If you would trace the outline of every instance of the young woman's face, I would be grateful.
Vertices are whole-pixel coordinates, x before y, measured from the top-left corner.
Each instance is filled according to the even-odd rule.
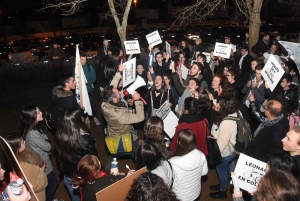
[[[148,70],[147,75],[147,77],[148,81],[152,81],[152,77],[150,72]]]
[[[120,50],[119,56],[123,56],[124,55],[123,50]]]
[[[223,73],[225,77],[228,71],[228,68],[226,67],[224,67]]]
[[[40,111],[38,107],[36,109],[37,113],[37,117],[36,121],[38,122],[43,120],[42,112]]]
[[[166,85],[169,85],[170,83],[170,78],[169,80],[167,76],[164,76],[164,80]]]
[[[251,68],[254,72],[255,70],[256,65],[257,67],[257,61],[252,61],[251,64]]]
[[[231,83],[235,81],[234,76],[232,76],[228,71],[226,74],[226,77],[229,83]]]
[[[220,84],[220,79],[218,77],[214,77],[212,83],[212,88],[215,89],[215,90],[219,88]]]
[[[188,86],[189,91],[192,93],[196,91],[197,91],[197,90],[199,87],[194,80],[190,80]]]
[[[162,85],[162,77],[160,76],[156,76],[155,81],[155,87],[161,87]]]
[[[22,141],[19,149],[18,152],[23,152],[25,150],[26,146],[25,140],[22,139]]]

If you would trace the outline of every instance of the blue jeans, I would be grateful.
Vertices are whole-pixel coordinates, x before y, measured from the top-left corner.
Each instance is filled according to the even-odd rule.
[[[46,201],[52,201],[54,196],[59,183],[59,180],[57,176],[53,170],[47,175],[48,183],[48,185],[46,189]]]
[[[217,172],[219,177],[220,185],[220,190],[225,191],[227,189],[228,179],[230,171],[230,170],[229,166],[231,161],[235,158],[236,154],[234,151],[231,156],[222,157],[222,162],[218,165],[216,167]]]
[[[64,176],[64,183],[67,189],[72,201],[80,201],[80,197],[77,189],[73,189],[72,186],[72,179],[68,177]]]

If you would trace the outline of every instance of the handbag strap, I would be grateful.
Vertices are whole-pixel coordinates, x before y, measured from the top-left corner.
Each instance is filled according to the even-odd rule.
[[[168,161],[170,160],[166,160],[168,163],[172,171],[172,178],[171,182],[170,189],[172,189],[174,180],[174,174],[172,166],[170,162]]]

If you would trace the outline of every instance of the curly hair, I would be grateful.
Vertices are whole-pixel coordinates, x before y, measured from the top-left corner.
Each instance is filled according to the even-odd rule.
[[[144,127],[143,132],[143,140],[154,144],[157,145],[162,142],[163,136],[163,126],[164,128],[163,120],[160,118],[156,116],[151,116],[153,117],[150,117]]]
[[[221,96],[234,97],[236,96],[236,92],[232,85],[230,83],[226,82],[221,82],[223,83],[220,83],[221,90],[221,94],[220,94]]]
[[[176,196],[172,191],[164,182],[162,178],[150,172],[147,172],[142,174],[136,179],[132,185],[131,189],[128,194],[126,198],[127,201],[175,201],[179,201],[176,197]]]
[[[187,97],[184,101],[184,110],[186,110],[190,113],[189,114],[195,115],[193,114],[200,114],[205,110],[211,108],[212,104],[210,100],[209,101],[207,94],[206,97],[203,95],[204,96],[198,99],[191,97]]]
[[[230,96],[220,96],[219,99],[220,108],[219,112],[217,116],[216,125],[219,126],[221,122],[222,122],[224,118],[230,114],[237,112],[238,112],[237,106],[237,102],[234,97]]]

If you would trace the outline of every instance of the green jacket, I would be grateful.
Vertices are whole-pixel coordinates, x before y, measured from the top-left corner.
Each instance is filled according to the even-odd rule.
[[[87,81],[87,91],[90,92],[94,90],[94,84],[96,81],[96,74],[93,66],[89,64],[90,70],[88,69],[88,65],[87,63],[84,65],[82,65],[83,70]],[[73,76],[75,76],[75,67],[73,71]]]

